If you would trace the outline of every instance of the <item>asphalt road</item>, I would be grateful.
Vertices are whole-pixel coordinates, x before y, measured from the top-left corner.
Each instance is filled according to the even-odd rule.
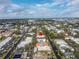
[[[29,27],[27,31],[23,33],[22,37],[16,42],[14,44],[11,49],[10,49],[6,55],[3,59],[9,59],[9,58],[11,54],[15,49],[19,43],[24,37],[25,35],[28,31],[30,27]]]
[[[45,33],[45,34],[51,45],[52,49],[52,51],[53,49],[55,54],[57,58],[58,59],[62,59],[58,54],[58,50],[53,41],[51,41],[49,35]]]

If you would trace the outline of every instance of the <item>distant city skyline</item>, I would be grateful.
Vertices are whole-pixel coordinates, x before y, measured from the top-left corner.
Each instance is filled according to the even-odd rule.
[[[79,5],[78,7],[79,3],[79,0],[0,0],[0,16],[1,20],[3,18],[46,18],[61,17],[79,17]]]

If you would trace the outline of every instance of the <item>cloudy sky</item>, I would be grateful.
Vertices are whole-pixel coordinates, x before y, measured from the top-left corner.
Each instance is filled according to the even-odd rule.
[[[52,17],[50,18],[57,17],[79,17],[79,0],[0,0],[0,18],[47,18]]]

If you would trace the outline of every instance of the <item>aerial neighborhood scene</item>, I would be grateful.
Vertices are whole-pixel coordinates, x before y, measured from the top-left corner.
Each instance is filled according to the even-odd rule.
[[[0,59],[79,59],[79,5],[79,0],[0,0]]]

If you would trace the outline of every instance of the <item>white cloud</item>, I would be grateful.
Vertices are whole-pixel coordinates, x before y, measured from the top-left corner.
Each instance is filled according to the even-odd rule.
[[[67,8],[63,9],[63,10],[60,14],[61,16],[74,17],[78,17],[79,16],[78,12],[79,14],[79,5],[78,7],[79,3],[79,0],[68,0],[70,1],[66,4]]]
[[[77,8],[79,4],[79,0],[65,0],[67,1],[61,0],[56,0],[50,3],[46,3],[40,4],[29,5],[27,9],[27,5],[23,7],[23,6],[9,2],[6,2],[9,4],[0,4],[1,9],[0,7],[0,13],[3,13],[3,16],[7,17],[11,17],[9,16],[14,17],[59,17],[64,16],[62,17],[67,16],[73,16],[71,17],[75,16],[79,16],[78,12],[79,13],[78,9],[79,11],[79,8]],[[4,2],[6,1],[10,1],[8,0],[4,0]],[[62,8],[63,7],[65,7],[67,8]],[[66,1],[67,3],[66,4],[65,3]],[[67,6],[64,6],[64,3],[65,5]],[[61,9],[59,8],[61,7]],[[0,16],[2,16],[1,14]]]
[[[69,1],[68,6],[75,6],[79,5],[79,0],[70,0],[70,3]]]
[[[13,9],[17,9],[22,8],[22,7],[16,4],[11,4],[11,6]]]

